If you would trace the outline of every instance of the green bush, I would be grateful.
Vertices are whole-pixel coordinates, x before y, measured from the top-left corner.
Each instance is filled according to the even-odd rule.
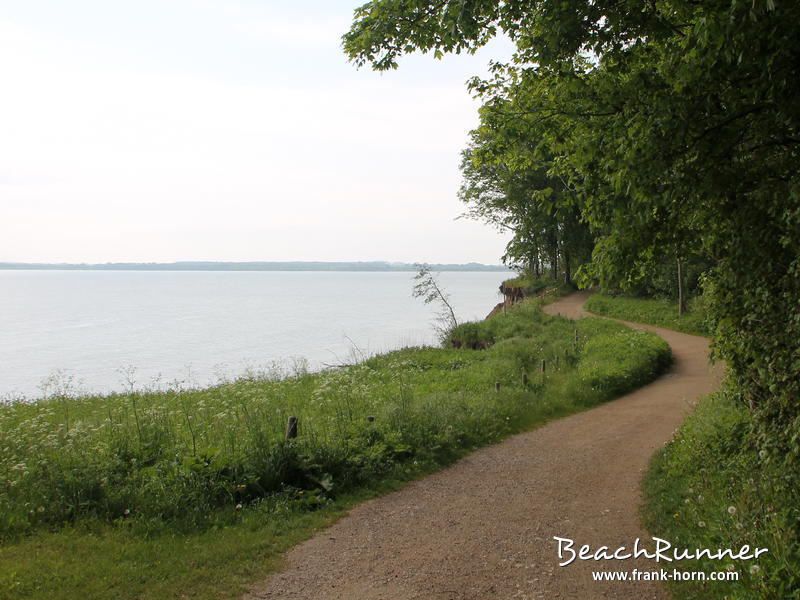
[[[478,349],[487,348],[499,340],[515,337],[527,337],[539,339],[544,341],[552,335],[568,335],[568,331],[573,328],[566,319],[562,324],[553,320],[540,310],[540,304],[535,301],[518,302],[503,312],[483,321],[466,323],[457,326],[450,332],[448,345],[454,348],[469,348]]]

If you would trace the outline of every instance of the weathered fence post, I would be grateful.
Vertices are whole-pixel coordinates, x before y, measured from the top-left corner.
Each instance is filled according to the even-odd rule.
[[[528,386],[529,381],[528,380],[528,376],[526,372],[523,372],[522,375],[522,382],[523,386]]]
[[[546,369],[546,360],[544,359],[542,359],[541,364],[541,372],[544,373],[545,373]]]
[[[496,393],[497,392],[499,392],[501,388],[501,383],[498,381],[496,381],[494,385]]]
[[[367,416],[367,420],[369,423],[373,423],[375,421],[375,417],[373,416]]]
[[[298,426],[299,418],[293,416],[288,418],[285,436],[286,440],[292,439],[297,437],[298,433]]]

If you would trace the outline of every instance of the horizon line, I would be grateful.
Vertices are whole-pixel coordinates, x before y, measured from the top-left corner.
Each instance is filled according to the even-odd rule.
[[[504,265],[479,263],[473,261],[465,263],[413,263],[398,261],[182,261],[160,262],[111,262],[99,263],[77,262],[8,262],[0,262],[0,270],[177,270],[283,271],[288,270],[319,270],[406,271],[417,270],[418,266],[424,264],[439,270],[489,270],[494,271],[513,270]]]

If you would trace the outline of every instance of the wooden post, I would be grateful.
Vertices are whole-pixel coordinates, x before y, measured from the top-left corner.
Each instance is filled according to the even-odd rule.
[[[523,386],[528,386],[529,381],[528,380],[528,376],[526,372],[523,372],[522,375],[522,382]]]
[[[677,271],[678,303],[678,316],[682,316],[685,311],[686,305],[686,301],[684,297],[683,281],[682,268],[682,262],[680,258],[677,258]]]
[[[369,423],[373,423],[375,421],[375,417],[373,416],[367,416],[367,420]]]
[[[293,416],[288,418],[285,436],[286,440],[292,439],[297,437],[298,433],[298,426],[299,418]]]
[[[555,370],[558,370],[559,364],[559,357],[557,354],[554,358],[554,366]]]
[[[575,329],[575,336],[574,340],[576,344],[579,340],[579,334],[577,329]]]
[[[497,392],[499,392],[501,388],[501,384],[498,380],[494,385],[496,393]]]
[[[541,371],[543,374],[546,370],[546,363],[545,359],[542,359],[541,364]]]

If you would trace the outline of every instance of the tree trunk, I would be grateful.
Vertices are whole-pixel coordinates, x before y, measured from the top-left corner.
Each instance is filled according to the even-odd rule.
[[[677,258],[677,281],[678,301],[677,305],[678,311],[679,316],[683,315],[686,309],[686,301],[684,297],[683,281],[682,268],[682,263],[680,258]]]
[[[570,255],[568,251],[564,250],[563,253],[563,260],[562,260],[564,271],[564,283],[569,285],[571,281],[571,266]]]

